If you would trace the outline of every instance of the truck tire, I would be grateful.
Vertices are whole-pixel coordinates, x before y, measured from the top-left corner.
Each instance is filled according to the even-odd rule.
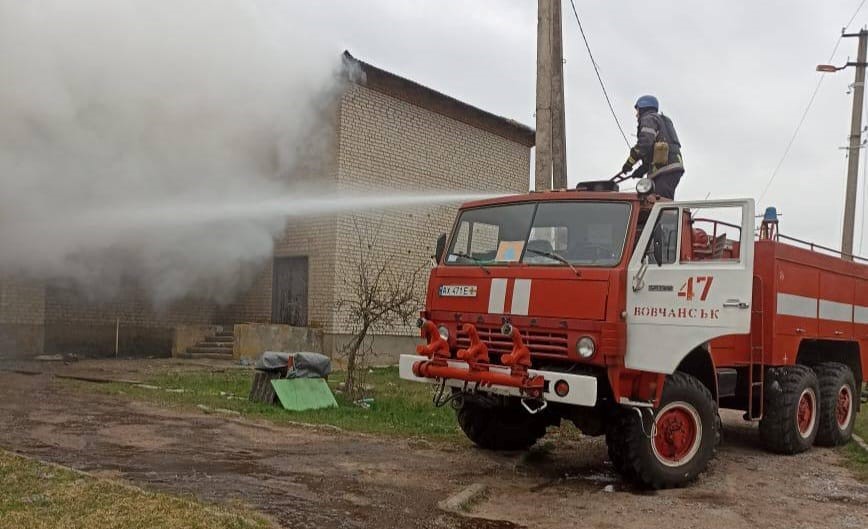
[[[481,448],[492,450],[523,450],[529,448],[545,435],[547,423],[542,414],[532,415],[516,402],[508,401],[506,405],[496,406],[486,406],[476,403],[469,399],[465,399],[456,412],[459,426],[468,438],[475,444]]]
[[[794,365],[769,370],[764,393],[764,415],[759,425],[760,438],[765,448],[772,452],[784,454],[794,454],[808,450],[813,444],[819,428],[819,386],[816,374],[808,366]]]
[[[815,444],[822,446],[840,446],[849,442],[853,432],[858,395],[856,391],[855,377],[849,367],[839,363],[830,362],[818,364],[815,368],[819,384],[819,425]]]
[[[638,414],[632,409],[624,408],[619,406],[613,410],[609,416],[606,428],[606,441],[609,458],[615,470],[626,480],[634,480],[635,474],[627,459],[626,449],[626,445],[623,441],[625,437],[624,432],[627,430],[629,421],[636,419],[638,421]]]
[[[710,391],[695,377],[679,372],[667,377],[659,408],[655,411],[653,424],[648,420],[642,420],[635,410],[623,409],[613,415],[613,430],[607,435],[613,464],[625,477],[651,489],[659,489],[684,486],[697,478],[706,468],[715,451],[719,430],[717,405]]]

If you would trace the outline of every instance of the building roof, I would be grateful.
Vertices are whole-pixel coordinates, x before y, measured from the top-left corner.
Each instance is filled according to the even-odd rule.
[[[350,79],[358,84],[469,125],[492,133],[528,147],[533,147],[535,143],[535,129],[511,119],[493,114],[410,80],[354,58],[348,51],[344,51],[343,56],[344,64],[350,72]],[[351,66],[361,69],[358,76],[352,73]]]

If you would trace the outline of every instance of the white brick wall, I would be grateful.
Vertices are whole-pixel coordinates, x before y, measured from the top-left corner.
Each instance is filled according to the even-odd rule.
[[[39,282],[28,280],[10,280],[0,280],[0,324],[13,324],[42,325],[45,320],[45,290],[43,285]]]
[[[359,85],[351,85],[341,100],[338,163],[338,189],[345,192],[369,192],[373,189],[388,189],[398,193],[509,192],[528,192],[529,148],[510,140]],[[451,227],[458,204],[441,204],[432,206],[395,209],[380,213],[344,215],[337,218],[336,269],[338,281],[352,273],[358,256],[353,219],[367,228],[379,228],[384,255],[394,256],[407,272],[427,263],[439,234],[448,231]],[[339,315],[327,325],[327,332],[344,333],[349,330]],[[428,266],[417,281],[418,301],[422,307]],[[409,335],[418,332],[413,328],[396,328],[387,334]]]
[[[529,191],[529,147],[360,85],[349,84],[336,111],[338,122],[334,164],[320,174],[319,187],[347,193],[369,193],[373,190],[389,190],[398,193],[491,192],[495,190],[516,193]],[[379,229],[384,254],[393,256],[406,272],[425,265],[416,285],[421,308],[428,275],[427,263],[439,234],[451,229],[457,204],[441,204],[428,207],[399,208],[377,213],[352,214],[290,222],[275,251],[276,256],[309,256],[308,317],[310,324],[332,334],[349,332],[348,326],[336,310],[346,278],[354,273],[358,255],[357,234],[354,221],[364,229]],[[253,289],[230,311],[236,321],[268,322],[271,316],[272,266],[268,263]],[[408,335],[418,332],[412,328],[394,328],[387,334]],[[299,175],[301,179],[310,183],[312,175]]]

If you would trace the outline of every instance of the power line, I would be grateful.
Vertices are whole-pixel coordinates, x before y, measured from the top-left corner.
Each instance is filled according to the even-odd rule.
[[[859,5],[850,19],[844,28],[846,30],[852,23],[855,19],[859,12],[862,8],[865,3],[865,0],[863,0]],[[840,38],[839,41],[840,43]]]
[[[599,70],[598,65],[591,51],[591,49],[578,14],[574,0],[569,0],[583,40],[604,96],[608,105],[609,109],[622,136],[628,147],[632,147],[625,133],[614,109]]]
[[[757,203],[761,202],[777,175],[779,170],[787,157],[794,142],[807,116],[819,90],[825,75],[825,72],[819,79],[804,111],[783,153],[759,197]]]
[[[777,175],[788,155],[802,127],[818,93],[826,74],[822,73],[795,129],[782,155],[765,186],[757,202],[761,202]],[[853,14],[843,29],[836,42],[827,62],[831,62],[834,58],[843,37],[843,34],[852,23],[864,5],[868,0],[861,0]]]

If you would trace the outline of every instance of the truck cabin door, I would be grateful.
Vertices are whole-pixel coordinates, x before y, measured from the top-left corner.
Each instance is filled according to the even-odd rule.
[[[625,363],[627,368],[668,374],[674,372],[683,358],[695,348],[719,336],[750,333],[754,252],[754,203],[752,199],[738,200],[658,203],[654,205],[629,263],[627,295],[627,345]]]

